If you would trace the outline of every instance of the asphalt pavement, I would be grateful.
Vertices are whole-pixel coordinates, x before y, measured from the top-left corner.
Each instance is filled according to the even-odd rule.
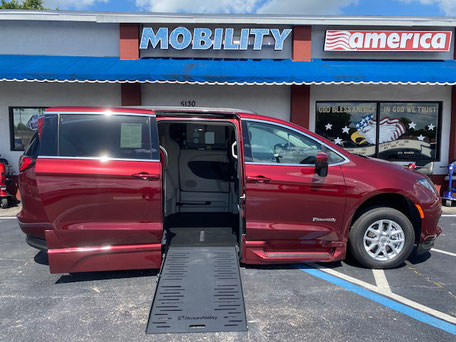
[[[247,333],[223,333],[159,335],[145,335],[145,329],[156,283],[157,272],[153,270],[112,272],[98,272],[67,275],[49,275],[46,255],[28,246],[15,220],[2,212],[0,222],[0,341],[170,341],[382,341],[456,341],[456,208],[446,209],[440,223],[444,232],[436,242],[435,250],[420,257],[413,256],[397,269],[375,272],[364,268],[351,258],[343,262],[327,264],[256,267],[242,266],[241,272],[249,329]]]

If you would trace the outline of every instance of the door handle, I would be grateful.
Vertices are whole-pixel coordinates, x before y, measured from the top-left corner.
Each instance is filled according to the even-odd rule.
[[[252,177],[254,176],[248,176],[247,178],[247,182],[252,183],[268,183],[272,180],[271,179],[260,175],[261,176]]]
[[[141,173],[132,174],[133,177],[138,178],[144,180],[158,180],[160,179],[160,175],[156,174],[150,174],[146,172],[139,172]]]

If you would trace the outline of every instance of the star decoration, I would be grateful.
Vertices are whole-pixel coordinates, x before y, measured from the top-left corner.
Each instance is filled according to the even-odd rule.
[[[329,123],[325,125],[325,129],[327,130],[331,130],[332,128],[332,124]]]
[[[338,136],[335,140],[334,138],[334,143],[338,145],[341,145],[342,141],[342,138],[341,140]]]
[[[349,131],[349,127],[346,126],[342,128],[342,132],[345,133],[347,133],[348,135]]]
[[[435,126],[436,125],[433,125],[432,123],[427,126],[429,131],[430,129],[431,131],[434,130]]]
[[[410,122],[412,123],[409,123],[409,129],[415,129],[416,128],[416,124],[414,122]]]
[[[421,135],[416,138],[420,141],[422,141],[426,138],[424,136],[420,134]]]

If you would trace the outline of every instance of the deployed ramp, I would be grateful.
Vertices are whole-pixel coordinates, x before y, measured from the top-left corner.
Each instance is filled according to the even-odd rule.
[[[171,246],[168,250],[164,264],[158,281],[146,331],[148,333],[228,332],[233,331],[247,331],[247,325],[240,273],[238,255],[235,246],[211,247],[200,246],[192,247],[183,247]]]

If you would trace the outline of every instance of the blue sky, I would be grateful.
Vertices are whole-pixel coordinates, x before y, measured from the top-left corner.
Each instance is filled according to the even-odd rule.
[[[270,13],[281,14],[285,13],[302,14],[345,15],[399,15],[422,16],[456,16],[456,0],[189,0],[58,0],[45,0],[45,5],[52,9],[57,7],[62,10],[116,11],[155,12],[196,13]]]

